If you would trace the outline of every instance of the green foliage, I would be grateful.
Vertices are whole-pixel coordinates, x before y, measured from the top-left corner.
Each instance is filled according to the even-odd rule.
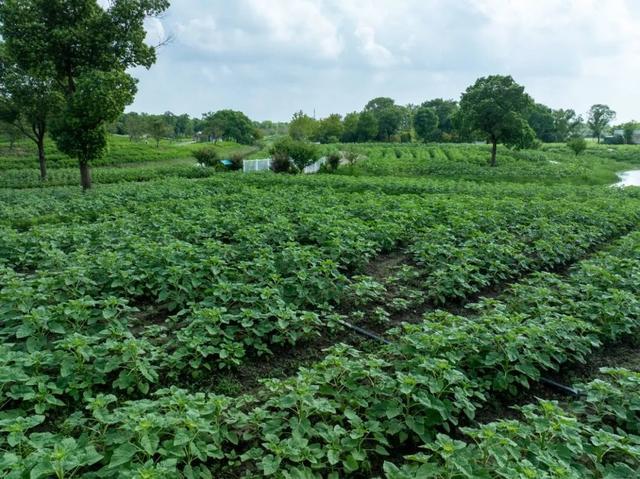
[[[433,108],[438,117],[438,132],[437,130],[435,141],[452,141],[456,139],[457,134],[455,131],[454,119],[459,109],[457,101],[451,100],[446,100],[438,98],[424,102],[421,106],[424,107]]]
[[[596,104],[591,107],[588,113],[588,118],[587,125],[595,137],[597,137],[598,143],[600,143],[603,132],[616,117],[616,112],[612,110],[608,105]]]
[[[353,143],[358,141],[358,126],[359,122],[360,114],[356,112],[353,112],[346,115],[343,121],[343,133],[340,141],[347,143]]]
[[[640,467],[640,442],[637,435],[638,407],[635,400],[640,392],[640,376],[636,371],[604,369],[603,373],[608,376],[608,381],[597,380],[584,386],[588,397],[563,405],[555,401],[543,401],[517,408],[523,419],[497,421],[474,428],[463,428],[465,442],[441,435],[434,441],[423,446],[426,452],[407,457],[408,464],[400,467],[388,462],[384,466],[387,479],[430,478],[458,478],[460,470],[472,477],[490,477],[496,474],[502,477],[572,477],[579,478],[614,477],[634,477]]]
[[[204,123],[204,133],[209,134],[216,138],[248,145],[253,145],[259,136],[257,130],[249,118],[241,112],[230,110],[222,110],[204,115],[203,119]]]
[[[61,100],[60,95],[56,91],[53,80],[41,71],[31,74],[20,68],[5,49],[4,45],[0,45],[0,121],[5,125],[5,129],[13,143],[19,134],[32,140],[38,149],[38,155],[41,179],[46,181],[47,175],[46,155],[44,149],[44,140],[52,112],[56,110]]]
[[[362,142],[372,141],[377,138],[378,133],[379,129],[378,121],[376,117],[373,113],[368,111],[363,111],[365,112],[360,113],[358,117],[357,129],[356,130],[357,141]]]
[[[161,118],[155,118],[150,121],[149,126],[149,133],[152,138],[156,141],[156,147],[159,147],[160,143],[162,139],[167,137],[170,133],[170,128],[168,124]]]
[[[526,119],[539,140],[545,142],[553,142],[558,140],[556,133],[556,118],[552,109],[544,105],[536,103],[531,107]]]
[[[294,140],[289,137],[285,137],[274,144],[270,151],[272,158],[272,169],[276,172],[301,172],[307,166],[317,160],[319,156],[319,152],[316,146],[307,142]]]
[[[60,151],[85,163],[101,157],[106,147],[108,135],[105,123],[115,120],[127,104],[132,101],[136,90],[135,81],[131,76],[123,72],[103,72],[95,71],[85,74],[77,80],[73,94],[68,99],[64,108],[55,115],[51,128],[53,137]]]
[[[567,146],[574,152],[577,157],[579,155],[587,149],[587,144],[586,140],[582,137],[573,137],[567,142]]]
[[[506,166],[529,165],[540,177],[568,175],[557,186],[429,178],[322,175],[218,175],[206,168],[169,165],[167,170],[120,167],[95,171],[120,182],[84,195],[73,188],[0,189],[0,475],[8,477],[308,477],[374,477],[383,465],[426,444],[430,458],[386,467],[387,474],[448,474],[464,462],[473,472],[532,464],[536,473],[563,461],[565,469],[627,473],[636,466],[637,377],[620,371],[611,376],[610,385],[580,386],[588,394],[579,408],[561,412],[554,403],[523,408],[523,420],[496,427],[492,442],[489,426],[459,432],[476,419],[477,411],[498,398],[517,398],[535,381],[566,363],[584,361],[603,344],[636,334],[640,326],[637,279],[640,274],[640,235],[636,231],[614,242],[640,222],[639,196],[636,191],[569,184],[586,171],[549,163],[551,158],[567,161],[567,147],[559,144],[549,151],[501,151]],[[467,173],[481,170],[487,147],[357,145],[343,156],[372,157],[341,168],[355,174],[369,162],[403,173],[399,165],[439,165],[443,170],[466,160]],[[395,313],[404,316],[420,308],[431,312],[384,334],[392,344],[367,346],[366,351],[331,342],[350,339],[339,327],[342,320],[383,327]],[[275,356],[314,348],[318,341],[330,348],[276,380],[267,368]],[[440,304],[459,304],[506,283],[513,285],[497,297],[482,299],[455,315],[434,309]],[[241,378],[249,365],[264,371],[261,384],[235,384],[234,395],[220,394],[231,379]],[[588,153],[634,157],[632,146],[613,151],[594,147]],[[582,449],[560,456],[562,442]],[[378,266],[396,258],[400,262],[381,274]],[[123,146],[143,147],[122,138]]]
[[[555,140],[562,142],[579,133],[579,129],[583,126],[583,121],[582,117],[577,115],[574,110],[569,109],[565,110],[561,109],[553,111],[554,120]]]
[[[381,97],[370,100],[366,105],[362,114],[361,114],[359,123],[365,122],[362,127],[359,127],[360,133],[360,141],[368,141],[374,139],[382,141],[389,141],[393,135],[397,133],[400,128],[403,116],[402,107],[395,105],[395,101],[390,98]],[[375,119],[375,123],[377,132],[373,133],[373,124],[366,115],[371,114],[373,119]]]
[[[427,106],[423,106],[418,108],[415,114],[414,121],[414,128],[417,136],[424,141],[435,141],[438,135],[439,118],[435,109]]]
[[[326,168],[331,172],[336,171],[340,165],[340,163],[342,159],[342,155],[338,152],[331,152],[327,157],[326,164]]]
[[[204,166],[213,167],[220,163],[219,162],[220,158],[218,152],[212,146],[207,148],[203,148],[192,152],[193,157],[197,160],[198,163]]]
[[[316,119],[310,117],[301,111],[294,114],[292,119],[289,124],[289,136],[296,141],[303,141],[312,139],[316,133],[318,127]]]
[[[491,165],[495,166],[496,162],[495,147],[497,143],[502,143],[520,148],[529,147],[535,138],[535,134],[525,119],[525,115],[533,103],[531,97],[524,92],[524,88],[516,83],[511,76],[504,76],[496,75],[478,79],[475,84],[469,87],[462,96],[460,103],[460,115],[463,123],[468,129],[480,131],[494,147],[491,157]]]
[[[315,140],[321,143],[335,143],[339,142],[343,135],[344,129],[341,116],[337,114],[333,114],[319,121],[316,128],[313,136]]]
[[[83,189],[92,187],[88,163],[102,155],[106,146],[106,125],[116,120],[126,105],[132,102],[136,90],[135,81],[125,70],[138,66],[150,67],[155,61],[155,49],[145,43],[144,19],[161,13],[169,7],[168,0],[116,0],[103,9],[95,0],[82,0],[71,3],[60,0],[23,2],[19,0],[10,0],[0,4],[0,32],[5,42],[7,53],[19,68],[28,75],[49,80],[64,98],[63,105],[56,109],[51,131],[59,149],[63,152],[79,159]]]
[[[626,123],[622,125],[625,144],[634,144],[634,136],[636,131],[640,130],[640,123],[633,121]]]

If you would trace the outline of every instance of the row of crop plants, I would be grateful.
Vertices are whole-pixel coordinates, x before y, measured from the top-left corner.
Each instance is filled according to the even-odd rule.
[[[78,334],[66,335],[65,387],[80,407],[65,406],[53,393],[29,387],[43,379],[34,377],[38,368],[46,369],[47,355],[36,342],[29,354],[20,356],[5,343],[2,356],[4,376],[5,408],[2,421],[4,454],[0,466],[6,477],[20,477],[31,470],[31,478],[81,472],[88,478],[93,470],[101,477],[260,477],[267,476],[301,478],[367,475],[383,470],[383,463],[399,451],[419,451],[420,443],[439,452],[434,457],[417,456],[425,470],[436,468],[437,477],[447,477],[450,465],[440,453],[449,442],[442,434],[472,420],[478,407],[497,395],[515,395],[542,374],[567,362],[584,361],[601,344],[638,331],[640,324],[640,302],[635,295],[640,268],[640,233],[631,233],[607,251],[579,263],[567,277],[546,273],[538,274],[512,288],[504,297],[476,304],[476,313],[466,317],[440,312],[428,314],[420,324],[408,325],[394,333],[392,343],[373,353],[363,353],[343,344],[332,348],[324,359],[287,380],[267,380],[255,394],[236,397],[192,393],[175,387],[155,391],[152,396],[126,401],[100,381],[94,388],[85,388],[92,349],[82,345]],[[638,470],[637,444],[605,433],[599,434],[618,454],[596,454],[591,467],[570,456],[568,467],[615,471]],[[99,318],[114,335],[123,330],[114,306]],[[397,469],[389,464],[384,468],[391,476],[412,473],[413,465]],[[102,371],[107,375],[116,359],[108,355],[102,358]],[[114,387],[135,389],[135,381],[128,384],[119,378]],[[585,458],[607,449],[593,443]],[[130,364],[147,358],[135,355],[131,345]],[[109,338],[100,338],[100,343],[110,348]],[[90,367],[91,374],[99,373],[101,368]],[[525,419],[535,420],[534,409]],[[117,345],[130,343],[118,337]],[[18,365],[35,369],[19,371]],[[602,408],[600,420],[608,413]]]
[[[26,339],[37,349],[64,349],[57,339],[73,333],[83,336],[83,344],[98,347],[97,357],[109,356],[104,339],[113,332],[104,330],[100,321],[104,308],[113,303],[126,314],[125,336],[137,342],[146,362],[158,362],[168,378],[201,369],[238,366],[248,357],[269,353],[274,347],[297,344],[300,340],[318,334],[333,315],[335,305],[369,293],[359,281],[349,281],[347,274],[380,252],[406,242],[417,258],[415,269],[421,277],[422,300],[435,303],[469,296],[483,287],[534,269],[548,268],[574,260],[591,247],[622,233],[637,221],[632,203],[613,212],[607,203],[588,205],[545,203],[531,204],[517,200],[458,198],[383,197],[332,193],[311,197],[304,191],[272,192],[245,190],[215,197],[218,203],[209,209],[210,197],[129,206],[133,213],[90,224],[37,226],[24,233],[7,231],[0,258],[6,265],[1,277],[4,327],[1,334],[9,341],[20,340],[15,349],[21,350]],[[128,331],[142,328],[130,306],[152,304],[172,315],[165,321],[131,335]],[[133,375],[144,389],[151,383],[141,372]],[[554,225],[538,219],[552,215],[556,218]],[[166,347],[166,335],[174,338]]]
[[[338,170],[341,174],[352,175],[383,176],[422,176],[480,180],[485,181],[506,181],[588,183],[602,183],[601,179],[591,175],[592,164],[577,159],[567,150],[542,151],[536,150],[516,151],[501,149],[498,156],[498,167],[492,168],[488,167],[489,150],[488,146],[468,145],[431,145],[397,146],[373,144],[350,147],[360,155],[359,160]],[[627,156],[622,154],[621,158],[628,160]],[[615,176],[611,175],[610,180],[614,182]]]
[[[516,197],[532,201],[550,199],[566,200],[607,199],[613,203],[638,196],[634,189],[617,189],[596,187],[556,186],[537,186],[512,183],[481,183],[441,179],[377,177],[357,178],[346,176],[318,175],[293,176],[287,175],[217,175],[213,177],[196,181],[176,178],[167,178],[147,183],[126,183],[102,186],[95,195],[83,194],[74,187],[49,188],[36,190],[26,190],[0,189],[0,224],[23,229],[37,224],[94,221],[103,216],[127,211],[130,205],[161,202],[165,200],[194,198],[242,189],[248,186],[269,190],[283,187],[338,191],[348,193],[368,192],[374,194],[397,195],[416,194],[465,195],[487,197]]]
[[[406,463],[399,466],[390,462],[384,464],[386,479],[442,479],[498,477],[510,479],[529,478],[533,479],[562,477],[579,479],[604,478],[636,478],[640,472],[640,372],[623,369],[606,368],[601,371],[603,378],[578,386],[584,397],[561,404],[556,401],[540,400],[536,403],[518,407],[520,419],[505,419],[474,427],[462,428],[463,441],[441,433],[434,441],[424,445],[421,452],[407,457]]]

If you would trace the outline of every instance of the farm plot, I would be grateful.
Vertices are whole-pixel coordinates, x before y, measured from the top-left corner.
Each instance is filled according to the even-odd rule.
[[[524,283],[499,307],[487,302],[472,319],[437,313],[392,334],[395,343],[370,354],[338,344],[322,360],[287,380],[267,379],[258,391],[237,397],[209,394],[220,371],[231,372],[282,350],[301,348],[345,319],[368,322],[373,305],[384,330],[394,326],[387,313],[468,300],[484,290],[529,273],[563,267],[635,227],[640,219],[639,201],[630,194],[594,189],[577,190],[560,201],[555,188],[506,189],[400,179],[386,183],[336,178],[286,179],[270,176],[248,179],[232,176],[199,180],[171,180],[110,186],[83,198],[65,189],[4,194],[0,252],[1,422],[0,446],[5,450],[0,469],[10,477],[82,474],[103,477],[229,477],[242,476],[313,477],[317,474],[368,474],[381,468],[386,455],[432,439],[467,418],[493,393],[514,394],[543,371],[569,360],[579,360],[604,341],[637,327],[630,275],[638,273],[637,236],[633,234],[586,270],[576,269],[568,278],[539,276],[538,281],[557,281],[559,299],[536,317],[515,307],[532,308],[517,294],[535,283]],[[367,265],[382,254],[402,254],[411,297],[386,304],[385,284],[366,275]],[[580,286],[588,280],[599,300],[587,311]],[[531,301],[549,297],[537,283]],[[521,336],[508,352],[495,345]],[[602,269],[602,284],[592,280],[595,266]],[[603,301],[611,288],[622,291],[612,301]],[[498,353],[486,364],[484,350]],[[621,271],[620,261],[629,261],[629,269]],[[610,323],[601,322],[605,306]]]

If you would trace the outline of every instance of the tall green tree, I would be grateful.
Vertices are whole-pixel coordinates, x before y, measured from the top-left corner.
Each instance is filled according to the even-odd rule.
[[[168,0],[111,0],[105,8],[95,0],[4,0],[0,5],[0,32],[8,52],[20,68],[36,77],[46,71],[63,96],[63,103],[51,122],[51,132],[59,150],[78,159],[81,176],[81,184],[84,190],[91,188],[90,162],[103,154],[107,144],[107,125],[118,118],[126,106],[132,102],[136,91],[136,81],[126,70],[138,66],[150,67],[156,61],[156,48],[145,43],[144,21],[147,17],[162,14],[169,6]]]
[[[531,97],[525,93],[524,87],[516,83],[511,76],[495,75],[479,79],[463,93],[460,103],[460,117],[464,125],[471,130],[475,130],[483,134],[492,147],[490,165],[496,166],[497,143],[502,143],[509,146],[522,147],[532,143],[535,139],[535,134],[524,117],[534,103]]]
[[[425,142],[432,141],[437,141],[439,137],[438,124],[439,126],[439,119],[435,109],[427,106],[420,106],[415,114],[414,121],[414,127],[416,135]]]
[[[372,114],[376,121],[377,127],[377,131],[376,138],[381,141],[389,141],[391,137],[399,131],[403,118],[403,113],[402,108],[396,105],[393,99],[385,97],[377,97],[368,102],[364,109],[363,113],[367,113]]]
[[[588,118],[587,125],[597,139],[597,142],[600,143],[603,132],[616,117],[616,112],[612,110],[609,106],[602,104],[596,104],[591,107],[588,113]]]
[[[8,124],[22,135],[28,138],[35,143],[37,149],[41,180],[47,180],[47,168],[44,142],[50,118],[59,100],[59,96],[56,92],[55,87],[50,76],[45,74],[46,70],[41,70],[34,74],[30,74],[18,66],[16,60],[11,57],[3,45],[0,45],[0,120]]]

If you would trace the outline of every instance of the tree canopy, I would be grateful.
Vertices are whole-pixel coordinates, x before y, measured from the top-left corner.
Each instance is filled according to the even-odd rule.
[[[589,111],[587,124],[593,134],[597,139],[598,143],[600,143],[603,132],[616,117],[616,112],[612,110],[609,106],[602,104],[596,104],[591,107]]]
[[[44,181],[47,177],[47,170],[44,143],[45,136],[50,118],[60,101],[60,97],[50,76],[46,75],[44,69],[31,74],[18,66],[16,62],[7,51],[2,43],[0,45],[0,120],[8,124],[15,130],[35,143],[37,148],[40,171],[40,178]]]
[[[417,136],[424,141],[437,141],[440,137],[438,129],[439,123],[439,118],[435,109],[424,105],[417,109],[414,119],[414,128]]]
[[[107,124],[116,120],[127,105],[132,102],[136,91],[136,82],[126,70],[136,66],[150,67],[156,61],[156,48],[145,43],[144,21],[147,17],[160,14],[168,8],[169,0],[113,0],[104,8],[95,0],[5,0],[0,5],[0,34],[5,42],[7,52],[18,67],[32,76],[52,79],[64,100],[51,121],[52,136],[61,151],[78,159],[83,189],[91,188],[90,161],[102,155],[106,146]]]
[[[205,133],[210,134],[217,138],[235,141],[239,143],[249,145],[254,143],[259,136],[259,132],[250,119],[242,112],[230,110],[221,110],[214,113],[209,113],[204,115]]]
[[[479,79],[463,93],[460,103],[460,113],[462,122],[471,129],[482,133],[492,146],[490,166],[496,166],[497,143],[502,143],[509,146],[522,147],[530,145],[535,138],[535,134],[524,117],[534,103],[531,97],[525,93],[524,87],[516,83],[511,76],[495,75]]]
[[[294,114],[289,126],[289,135],[296,140],[307,140],[311,139],[315,132],[317,125],[317,123],[315,119],[307,115],[304,112],[300,111]]]

